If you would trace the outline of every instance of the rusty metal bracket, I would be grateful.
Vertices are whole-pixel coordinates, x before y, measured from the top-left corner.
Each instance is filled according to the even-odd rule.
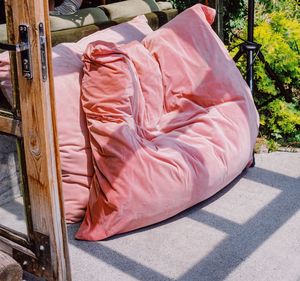
[[[13,258],[22,266],[23,270],[31,273],[37,276],[45,278],[47,280],[53,280],[53,275],[51,263],[51,254],[50,241],[49,236],[43,234],[38,232],[34,232],[34,239],[32,242],[32,253],[20,251],[16,249],[13,249]]]

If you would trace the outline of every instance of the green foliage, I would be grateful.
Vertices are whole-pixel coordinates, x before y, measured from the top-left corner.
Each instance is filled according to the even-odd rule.
[[[247,11],[247,0],[238,0],[234,1],[230,0],[224,0],[223,4],[224,6],[224,41],[226,45],[230,42],[231,36],[233,33],[238,34],[240,30],[243,30],[245,26]]]
[[[285,86],[291,90],[299,90],[300,82],[299,78],[300,76],[300,55],[298,47],[300,40],[300,32],[299,21],[287,18],[283,12],[274,12],[269,15],[268,19],[256,27],[254,32],[255,40],[262,45],[262,51],[266,59],[269,63],[271,67],[276,73]],[[263,79],[258,79],[257,87],[259,91],[265,91],[270,94],[277,95],[279,90],[266,88]],[[269,77],[263,77],[265,73],[260,66],[258,70],[258,75],[267,80]]]
[[[300,111],[296,108],[295,104],[285,102],[279,99],[276,99],[260,109],[261,113],[261,133],[275,140],[279,141],[284,138],[288,141],[296,140],[300,135],[300,130],[299,132],[300,124]]]
[[[260,126],[260,133],[263,138],[267,138],[269,150],[276,150],[278,143],[290,144],[291,143],[296,146],[300,146],[300,35],[300,9],[297,0],[255,0],[255,24],[254,37],[256,42],[262,45],[261,51],[265,58],[266,63],[264,63],[257,59],[255,61],[255,88],[254,99],[261,117]],[[224,0],[224,42],[230,46],[234,46],[243,43],[242,38],[246,38],[247,20],[247,8],[248,0]],[[204,3],[204,0],[171,0],[175,7],[181,11],[199,2]],[[239,61],[238,66],[244,76],[246,73],[246,64],[245,57]],[[272,70],[273,74],[266,72],[266,64]],[[238,51],[238,47],[231,52],[232,56]]]
[[[256,42],[262,45],[261,51],[264,56],[267,63],[271,68],[275,74],[275,78],[269,76],[265,69],[265,64],[256,59],[255,64],[255,89],[254,98],[260,114],[261,119],[260,130],[261,134],[270,140],[287,144],[291,142],[296,145],[300,145],[300,48],[300,25],[299,8],[296,0],[274,1],[261,1],[256,4],[256,26],[254,32],[254,37]],[[234,32],[241,37],[246,38],[246,24],[242,29],[235,27]],[[246,64],[245,60],[241,60],[237,65],[245,75]],[[230,41],[232,46],[242,43],[242,39],[235,38]],[[233,56],[237,51],[237,49],[231,52]]]
[[[267,141],[268,150],[269,152],[273,152],[279,149],[279,146],[277,142],[272,139],[271,139]]]
[[[224,0],[224,31],[226,40],[230,40],[230,33],[238,34],[246,27],[247,23],[247,8],[248,0],[238,0],[234,1],[228,0]],[[294,19],[300,19],[300,8],[298,0],[254,0],[256,9],[255,10],[255,19],[256,23],[258,23],[265,20],[265,16],[271,13],[276,12],[284,12],[287,18]],[[225,42],[228,43],[228,41]]]
[[[170,0],[170,1],[176,9],[177,8],[180,12],[194,5],[195,4],[199,3],[199,1],[197,0]]]

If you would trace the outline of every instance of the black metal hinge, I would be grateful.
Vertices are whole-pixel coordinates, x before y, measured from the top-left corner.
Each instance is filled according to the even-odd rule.
[[[32,79],[33,75],[32,74],[32,70],[31,53],[30,49],[29,32],[29,26],[27,25],[20,25],[19,28],[19,33],[20,43],[19,43],[15,45],[10,44],[0,43],[0,48],[5,50],[19,52],[21,56],[22,71],[23,75],[26,79]]]
[[[32,63],[31,55],[30,36],[30,29],[28,25],[23,24],[19,26],[19,33],[20,43],[15,45],[3,43],[0,42],[0,49],[17,52],[20,53],[21,59],[22,68],[22,72],[24,77],[29,80],[33,78]],[[47,70],[46,47],[46,39],[44,33],[44,27],[43,23],[39,23],[39,40],[40,46],[41,66],[42,78],[44,82],[47,80]]]
[[[43,23],[40,23],[39,26],[39,35],[40,47],[41,65],[42,78],[44,82],[47,80],[47,67],[46,50],[46,38],[44,32],[44,27]]]

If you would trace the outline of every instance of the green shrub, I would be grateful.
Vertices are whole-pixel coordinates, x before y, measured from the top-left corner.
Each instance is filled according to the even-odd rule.
[[[170,1],[176,9],[177,8],[180,12],[194,5],[195,4],[199,3],[199,1],[197,0],[170,0]]]
[[[262,45],[261,51],[265,58],[266,64],[257,59],[255,61],[255,80],[254,99],[261,117],[260,126],[260,135],[268,140],[268,144],[271,149],[276,149],[278,143],[300,146],[300,46],[300,10],[298,4],[298,0],[255,0],[255,24],[254,37],[256,42]],[[239,38],[246,38],[247,20],[247,0],[240,0],[234,1],[228,0],[224,0],[224,35],[225,43],[230,46],[234,46],[244,42]],[[199,2],[206,2],[202,0],[171,0],[176,8],[181,11]],[[237,64],[243,74],[246,75],[246,62],[244,57]],[[271,69],[274,75],[269,76],[265,69],[266,65]],[[231,52],[232,56],[239,50],[236,49]]]
[[[279,99],[275,99],[266,106],[261,108],[261,130],[262,134],[267,136],[272,139],[277,140],[296,141],[300,137],[300,133],[299,129],[300,125],[300,111],[296,108],[295,104],[285,102]]]
[[[225,44],[229,44],[230,40],[231,40],[232,34],[239,34],[240,31],[244,29],[246,25],[247,7],[247,0],[234,0],[236,1],[228,0],[224,0],[223,4],[224,8],[224,22],[223,20],[224,27],[224,40]]]
[[[292,0],[286,1],[275,1],[276,5],[272,6],[269,1],[267,5],[257,3],[256,20],[256,26],[254,32],[254,37],[256,42],[262,45],[261,51],[264,56],[267,63],[270,67],[275,75],[275,79],[270,77],[265,69],[265,64],[257,59],[255,61],[255,81],[254,98],[261,118],[260,125],[260,131],[261,135],[266,137],[270,140],[285,144],[289,143],[300,144],[300,44],[300,30],[299,11],[296,1]],[[241,37],[246,38],[246,26],[242,29],[236,29],[235,32]],[[243,74],[245,74],[245,59],[243,59],[237,64]],[[232,40],[231,45],[239,44],[243,41],[236,38]],[[238,51],[234,50],[232,56]]]

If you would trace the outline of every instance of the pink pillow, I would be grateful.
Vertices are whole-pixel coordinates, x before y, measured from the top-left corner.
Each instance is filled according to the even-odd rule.
[[[10,69],[9,52],[2,52],[4,53],[0,53],[0,88],[2,92],[6,98],[8,102],[12,105],[13,105],[12,86],[10,76]]]
[[[147,18],[143,15],[133,18],[131,21],[116,25],[111,27],[94,33],[79,40],[76,45],[70,43],[62,48],[68,48],[76,50],[75,53],[80,54],[80,55],[84,52],[86,47],[89,43],[97,40],[101,40],[109,42],[126,43],[135,40],[140,41],[147,35],[153,31],[147,23]],[[12,93],[12,86],[10,76],[10,69],[9,52],[5,51],[7,52],[0,53],[0,88],[8,101],[11,105],[13,104]],[[60,49],[60,47],[58,46],[53,48],[54,51],[56,48]],[[63,56],[58,59],[58,60],[63,59]],[[60,53],[63,51],[57,51]]]
[[[80,97],[81,93],[81,89],[80,85],[83,65],[81,57],[88,43],[97,40],[120,43],[126,43],[135,40],[141,40],[153,30],[148,26],[146,16],[138,16],[132,20],[95,33],[88,36],[75,43],[65,43],[55,46],[52,53],[53,61],[55,95],[57,122],[58,133],[61,162],[64,200],[65,206],[65,215],[67,223],[72,223],[80,221],[84,215],[89,195],[89,189],[94,172],[92,162],[91,151],[85,117],[81,107]],[[10,81],[8,53],[0,57],[4,57],[3,65],[6,67],[0,71],[0,83],[6,85],[10,84],[9,93],[11,97],[11,86]]]
[[[120,45],[98,41],[89,45],[84,56],[84,74],[82,82],[82,103],[87,119],[95,171],[95,176],[92,182],[87,212],[75,238],[89,240],[100,240],[115,234],[128,231],[161,221],[213,195],[239,175],[252,159],[252,152],[258,130],[258,116],[249,89],[228,54],[226,50],[209,25],[214,13],[210,8],[196,5],[178,16],[159,30],[152,33],[143,40],[143,44],[136,42]]]
[[[84,215],[89,195],[89,189],[94,171],[92,161],[88,132],[84,115],[81,107],[80,98],[81,91],[80,86],[83,65],[81,57],[88,43],[96,40],[100,40],[110,42],[129,42],[133,40],[142,40],[146,35],[151,33],[152,30],[147,23],[147,19],[142,15],[128,22],[97,32],[86,37],[75,43],[61,44],[53,48],[53,61],[55,80],[56,106],[58,132],[61,160],[64,195],[66,222],[71,223],[80,221]]]
[[[84,52],[88,44],[91,42],[98,40],[109,42],[119,43],[118,44],[130,42],[134,40],[141,41],[143,40],[145,36],[153,32],[149,25],[147,24],[148,20],[143,14],[132,19],[131,21],[116,25],[106,29],[98,31],[90,35],[83,38],[76,43],[83,52]]]

